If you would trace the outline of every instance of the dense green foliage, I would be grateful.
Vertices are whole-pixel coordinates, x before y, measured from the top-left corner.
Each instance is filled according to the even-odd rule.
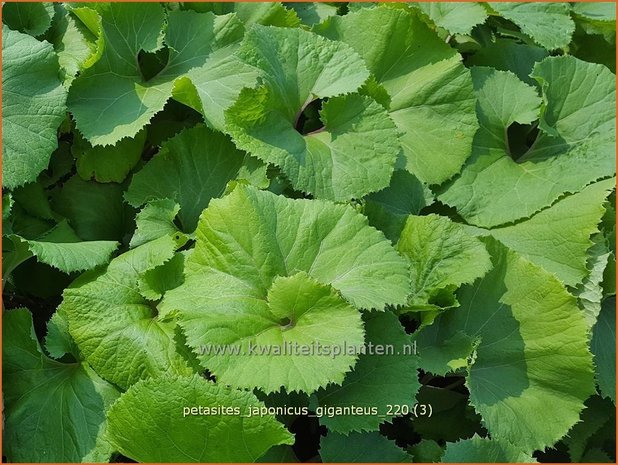
[[[615,6],[608,3],[30,3],[3,3],[3,329],[4,457],[10,462],[300,462],[615,462]]]

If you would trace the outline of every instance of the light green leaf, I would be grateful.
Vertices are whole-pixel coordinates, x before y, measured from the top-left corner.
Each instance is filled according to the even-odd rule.
[[[238,52],[240,58],[252,66],[257,67],[269,90],[273,93],[285,115],[292,117],[311,100],[339,95],[357,90],[369,75],[360,57],[347,46],[329,41],[309,32],[298,29],[291,29],[256,26],[247,33]]]
[[[404,311],[434,310],[444,306],[456,305],[455,297],[447,298],[454,290],[463,284],[469,284],[486,273],[491,267],[490,257],[481,241],[467,232],[463,226],[445,217],[432,214],[425,216],[409,216],[397,244],[397,250],[410,261],[412,293]]]
[[[472,2],[466,3],[426,2],[418,2],[414,6],[418,8],[429,17],[435,25],[447,30],[451,34],[469,34],[474,26],[484,23],[488,15],[486,10],[481,4]]]
[[[238,185],[231,194],[213,203],[201,217],[201,226],[197,231],[197,244],[191,260],[192,273],[207,272],[207,268],[241,278],[265,295],[275,277],[293,275],[302,270],[323,284],[332,285],[347,300],[358,308],[383,310],[386,305],[404,304],[409,293],[409,283],[405,261],[394,251],[382,234],[367,225],[367,219],[350,207],[325,201],[293,200],[260,191],[250,186]],[[342,257],[341,250],[347,251]]]
[[[470,402],[482,417],[485,426],[494,440],[508,441],[528,453],[554,444],[577,422],[584,402],[594,392],[592,358],[587,346],[588,328],[583,315],[575,300],[555,277],[494,241],[488,240],[494,268],[471,286],[464,286],[459,293],[460,308],[443,313],[432,326],[424,329],[435,341],[446,341],[460,332],[477,341],[475,353],[468,368],[467,385],[470,392]],[[461,353],[460,357],[468,357],[470,353]]]
[[[385,7],[365,9],[339,17],[333,17],[322,25],[315,27],[316,31],[333,40],[342,40],[354,48],[363,58],[379,84],[385,88],[391,98],[389,113],[401,134],[400,138],[408,170],[422,181],[432,185],[442,183],[457,173],[470,153],[472,138],[477,128],[477,123],[474,113],[474,97],[469,71],[461,64],[461,57],[422,22],[414,13]]]
[[[525,218],[550,205],[564,194],[577,192],[591,182],[615,173],[615,93],[615,76],[603,66],[584,62],[570,56],[548,57],[536,65],[532,76],[542,85],[544,104],[540,110],[540,132],[530,149],[515,161],[508,138],[508,129],[513,123],[528,124],[539,118],[540,99],[533,88],[528,86],[509,73],[482,68],[472,69],[478,99],[477,113],[481,126],[475,138],[473,154],[458,178],[441,193],[440,200],[454,207],[468,222],[478,226],[491,227]],[[513,203],[514,198],[522,200]]]
[[[338,295],[333,287],[320,284],[302,271],[291,276],[275,278],[264,301],[256,295],[240,297],[234,280],[221,277],[219,287],[203,277],[200,281],[213,296],[210,303],[200,294],[201,306],[193,310],[177,304],[181,312],[180,321],[189,343],[199,354],[199,359],[221,382],[239,387],[259,387],[266,392],[278,391],[282,386],[288,391],[312,392],[332,381],[340,383],[344,375],[355,363],[357,355],[345,352],[336,356],[333,349],[344,343],[351,347],[360,347],[363,343],[363,331],[360,313]],[[191,285],[179,287],[170,301],[177,302],[179,293],[193,292]],[[214,351],[218,345],[231,351],[222,355]],[[198,341],[208,347],[200,350]],[[233,352],[234,348],[238,349],[239,356]],[[305,354],[297,347],[304,347]],[[232,307],[235,314],[229,314]],[[316,344],[323,349],[315,349]],[[231,289],[226,292],[224,286]]]
[[[492,229],[491,234],[496,238],[513,250],[552,273],[569,286],[574,287],[581,283],[588,273],[586,252],[593,244],[590,236],[598,231],[598,225],[605,212],[604,204],[605,200],[615,185],[615,179],[613,178],[589,185],[580,192],[563,198],[547,209],[541,211],[530,218],[514,225]],[[600,280],[604,270],[599,270]]]
[[[130,247],[133,248],[166,235],[178,232],[178,228],[175,226],[174,221],[177,215],[180,210],[180,206],[172,200],[168,199],[163,199],[159,200],[154,200],[148,203],[136,216],[136,230],[130,242]]]
[[[602,66],[588,63],[568,56],[547,58],[535,66],[532,76],[541,86],[546,103],[541,115],[539,126],[545,133],[559,138],[559,142],[571,144],[587,139],[593,139],[603,133],[597,143],[610,145],[615,142],[615,115],[608,107],[615,104],[615,76]],[[570,92],[565,92],[565,86],[573,86],[575,82],[592,76],[596,77],[595,85],[577,88]],[[541,146],[536,151],[544,150],[546,156],[553,152],[547,140],[543,140]]]
[[[4,27],[2,33],[3,37],[2,56],[2,87],[3,91],[2,112],[2,127],[3,187],[10,189],[35,181],[40,172],[47,167],[51,155],[58,145],[57,130],[66,115],[66,93],[58,76],[59,72],[58,59],[49,43],[36,41],[33,37]]]
[[[80,70],[88,66],[102,51],[102,38],[88,29],[75,15],[70,13],[65,6],[59,3],[53,3],[55,14],[51,29],[48,34],[49,40],[53,45],[58,57],[59,64],[63,74],[65,87],[69,87],[73,79]],[[69,11],[75,10],[69,7]]]
[[[273,445],[293,443],[293,436],[271,416],[256,415],[248,417],[250,409],[258,409],[264,406],[251,392],[235,390],[216,384],[195,375],[191,377],[167,377],[157,380],[140,381],[123,394],[110,410],[108,435],[112,443],[124,455],[139,462],[254,462]],[[223,408],[228,409],[233,413],[223,414],[190,414],[192,408],[197,412]]]
[[[390,440],[376,432],[362,433],[353,433],[348,436],[331,432],[321,439],[320,456],[323,463],[366,463],[370,462],[381,463],[407,463],[412,462],[412,457]]]
[[[567,47],[571,40],[575,25],[570,15],[570,5],[565,2],[556,3],[548,2],[489,2],[490,7],[500,15],[516,24],[523,32],[531,37],[540,45],[549,50]]]
[[[324,407],[359,407],[369,410],[373,408],[377,409],[377,413],[373,412],[366,415],[337,415],[333,417],[324,416],[319,420],[331,431],[347,434],[351,431],[377,431],[381,423],[392,420],[394,413],[389,413],[388,405],[408,406],[412,412],[416,393],[419,387],[417,368],[418,360],[413,351],[411,340],[393,313],[389,312],[379,313],[373,312],[364,316],[366,336],[366,345],[372,344],[372,347],[393,348],[393,353],[378,352],[362,354],[359,358],[351,373],[347,374],[342,386],[330,385],[316,393],[319,404]]]
[[[64,291],[61,310],[68,319],[70,333],[87,361],[102,377],[125,389],[140,379],[171,374],[189,375],[193,372],[190,354],[183,344],[174,321],[163,321],[158,317],[156,308],[139,294],[137,284],[141,274],[172,259],[175,249],[184,242],[176,242],[172,235],[167,235],[131,250],[114,259],[103,273],[85,275]]]
[[[2,17],[3,23],[12,29],[36,37],[42,35],[50,28],[54,14],[54,7],[52,2],[34,2],[30,3],[12,2],[7,2],[2,5]]]
[[[222,382],[241,387],[260,387],[268,393],[279,389],[312,391],[331,382],[340,382],[355,361],[355,356],[340,356],[312,351],[309,356],[290,355],[278,356],[204,353],[204,348],[216,346],[248,348],[248,344],[270,344],[281,350],[284,342],[307,344],[316,341],[325,346],[362,344],[363,334],[360,313],[346,302],[360,308],[384,308],[385,304],[405,303],[409,288],[405,264],[381,234],[367,226],[367,219],[349,207],[316,200],[292,200],[240,185],[222,199],[213,201],[202,216],[197,231],[196,247],[186,261],[185,283],[165,295],[160,312],[167,313],[177,310],[189,345],[200,354],[200,361]]]
[[[163,144],[160,152],[137,173],[133,177],[125,196],[126,200],[132,205],[137,207],[155,199],[172,199],[180,205],[179,221],[184,231],[189,232],[194,230],[201,212],[207,207],[211,199],[221,196],[230,180],[251,176],[251,172],[261,172],[265,175],[266,166],[254,162],[250,156],[236,149],[228,137],[202,126],[197,126],[183,131]]]
[[[480,437],[476,435],[470,439],[462,440],[455,443],[447,443],[445,453],[441,461],[445,463],[534,463],[538,462],[532,456],[521,451],[516,447],[504,441],[499,441]]]
[[[616,399],[616,308],[616,301],[615,297],[610,297],[603,302],[600,314],[593,329],[593,334],[591,344],[591,351],[593,352],[596,369],[596,378],[602,395],[611,399],[615,405]]]
[[[243,26],[233,15],[217,17],[211,13],[198,13],[191,11],[170,11],[166,16],[160,4],[111,4],[97,4],[96,9],[101,18],[105,49],[99,61],[85,71],[73,82],[69,94],[68,106],[75,118],[78,130],[94,145],[113,144],[125,137],[132,137],[149,122],[156,113],[162,110],[168,99],[172,96],[204,113],[207,120],[219,128],[225,106],[231,104],[233,99],[244,85],[252,85],[254,77],[231,56],[243,34]],[[150,79],[144,78],[137,59],[139,52],[155,52],[162,49],[162,41],[167,47],[170,56],[164,68]],[[161,31],[166,22],[164,39]]]
[[[91,46],[92,52],[81,65],[81,69],[85,69],[94,65],[101,57],[105,48],[105,36],[102,25],[103,21],[98,8],[84,3],[73,4],[65,3],[63,6],[79,21],[78,26],[83,31],[82,25],[88,31],[90,35],[86,34],[93,43]]]
[[[161,299],[165,292],[181,285],[184,281],[183,275],[185,255],[182,253],[176,253],[173,258],[163,264],[145,272],[140,278],[138,282],[139,290],[142,296],[149,300],[154,301]]]
[[[76,160],[77,171],[80,177],[86,181],[93,179],[101,183],[115,182],[120,183],[126,178],[132,168],[136,166],[140,159],[146,138],[146,131],[141,131],[133,138],[126,138],[111,146],[93,146],[85,140],[78,134],[72,146],[72,153]]]
[[[244,90],[235,104],[226,114],[227,129],[238,147],[251,153],[266,162],[276,164],[290,180],[295,189],[332,200],[348,200],[387,187],[399,150],[397,130],[383,107],[371,99],[357,94],[340,95],[356,91],[368,76],[368,72],[359,56],[347,44],[329,41],[315,34],[299,29],[280,29],[255,26],[245,37],[238,54],[244,62],[260,70],[264,85],[257,88]],[[303,135],[297,126],[305,109],[314,101],[326,98],[319,115],[323,127]]]
[[[38,261],[49,265],[66,273],[88,270],[107,263],[119,244],[114,241],[81,241],[65,220],[36,240],[28,240],[16,235],[9,236],[10,241],[23,244],[14,246],[18,249],[23,248],[24,252],[22,261],[32,256],[36,257]]]
[[[105,412],[119,394],[115,388],[103,380],[85,363],[64,364],[48,358],[41,350],[35,335],[30,312],[25,309],[3,311],[3,393],[5,422],[4,426],[5,452],[8,460],[16,462],[79,462],[96,448],[102,448],[101,444],[96,444],[98,435],[105,427]],[[107,461],[112,451],[110,446],[104,447],[107,451]]]

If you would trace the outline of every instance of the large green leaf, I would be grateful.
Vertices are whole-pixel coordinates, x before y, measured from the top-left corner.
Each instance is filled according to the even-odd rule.
[[[2,33],[2,87],[3,91],[2,108],[2,127],[3,187],[11,189],[35,181],[40,172],[47,167],[52,153],[58,145],[57,130],[66,115],[66,91],[60,82],[58,59],[51,45],[46,42],[40,42],[28,35],[4,27]]]
[[[113,446],[127,457],[140,462],[194,462],[198,463],[221,462],[254,462],[273,445],[294,443],[292,435],[271,416],[262,416],[253,412],[265,406],[251,392],[232,390],[222,385],[213,383],[196,375],[192,377],[167,377],[157,380],[140,381],[123,394],[110,410],[108,435]]]
[[[407,406],[411,412],[414,405],[414,398],[419,387],[417,368],[418,359],[414,353],[410,337],[405,332],[395,315],[390,312],[365,314],[366,346],[375,348],[380,347],[381,351],[371,351],[360,356],[352,372],[347,375],[342,385],[331,385],[316,393],[319,404],[325,408],[362,408],[363,414],[324,416],[319,420],[331,431],[347,434],[351,431],[377,431],[381,423],[391,420],[397,412],[388,406]],[[381,352],[382,349],[392,350],[392,352]]]
[[[265,176],[266,167],[257,160],[236,149],[227,136],[214,132],[203,126],[197,126],[185,130],[163,144],[160,152],[138,172],[134,175],[125,197],[130,204],[137,207],[153,199],[172,199],[180,205],[179,221],[184,231],[190,232],[195,229],[200,214],[208,205],[211,199],[221,197],[229,180],[238,178],[252,180],[256,178],[258,185]]]
[[[3,311],[3,393],[5,422],[4,426],[5,454],[10,462],[74,462],[99,460],[107,461],[112,451],[110,446],[98,438],[104,431],[106,410],[119,394],[115,388],[102,379],[85,363],[61,363],[47,357],[40,347],[35,335],[30,312],[25,309]]]
[[[514,225],[492,229],[491,234],[513,250],[556,275],[564,283],[573,287],[580,283],[589,274],[586,251],[593,245],[591,235],[598,231],[598,225],[605,211],[603,204],[609,193],[615,185],[615,179],[613,178],[589,185],[580,192],[561,199],[550,208],[541,211],[530,218]]]
[[[344,43],[330,41],[304,30],[255,26],[247,34],[238,53],[244,62],[258,69],[264,84],[254,89],[246,89],[226,116],[227,128],[238,147],[280,167],[295,188],[322,198],[344,200],[361,197],[370,192],[387,187],[399,150],[397,130],[383,107],[368,97],[355,94],[343,95],[357,90],[369,74],[360,57]],[[323,127],[304,135],[296,128],[302,113],[313,101],[328,98],[319,112]]]
[[[447,312],[440,316],[433,325],[424,330],[438,343],[446,341],[461,332],[476,341],[474,355],[464,346],[469,353],[461,352],[458,357],[470,356],[467,378],[470,401],[482,418],[493,439],[512,442],[526,453],[552,445],[565,434],[578,419],[585,400],[594,392],[592,358],[588,348],[588,327],[575,300],[555,277],[496,242],[489,240],[488,245],[492,256],[493,270],[472,285],[463,287],[458,296],[462,307]],[[422,358],[424,353],[421,346],[419,350]]]
[[[70,333],[89,364],[104,378],[125,389],[140,379],[171,374],[189,375],[193,373],[191,358],[174,321],[165,320],[159,317],[155,308],[138,291],[138,281],[141,274],[171,259],[176,248],[186,240],[176,235],[163,236],[133,249],[114,259],[103,273],[85,275],[64,291],[61,309],[68,320]]]
[[[240,387],[260,387],[267,392],[276,391],[282,386],[289,390],[313,391],[331,382],[341,383],[356,359],[356,355],[345,352],[335,358],[331,352],[345,344],[352,348],[364,342],[360,313],[354,307],[383,309],[386,304],[403,304],[409,291],[406,266],[381,233],[369,227],[365,218],[349,207],[324,201],[290,200],[240,184],[228,196],[212,202],[201,218],[196,233],[196,247],[187,259],[184,284],[166,294],[161,309],[164,313],[177,311],[189,345],[196,351],[201,362],[222,382]],[[283,351],[287,344],[300,346],[318,344],[327,347],[330,353],[311,349],[309,354],[288,351],[277,355],[251,352],[252,345]]]
[[[162,6],[156,3],[145,4],[133,3],[119,4],[111,3],[94,6],[101,19],[101,32],[104,39],[105,49],[99,61],[82,73],[70,86],[68,105],[75,118],[77,127],[93,145],[113,144],[125,137],[132,137],[149,122],[154,115],[161,110],[172,95],[204,113],[206,119],[216,127],[221,127],[223,109],[230,104],[243,86],[252,84],[254,80],[253,72],[233,58],[232,54],[243,34],[243,26],[234,15],[218,17],[211,13],[198,13],[191,11],[171,11],[166,15]],[[150,78],[144,77],[144,71],[138,63],[139,52],[155,53],[162,50],[164,43],[170,55],[164,68]],[[166,24],[164,38],[162,31]]]
[[[570,56],[548,57],[534,67],[533,76],[542,87],[544,105],[537,95],[536,90],[520,81],[513,74],[484,68],[473,69],[473,77],[478,98],[477,113],[481,126],[475,137],[473,154],[460,175],[439,197],[442,201],[457,208],[458,212],[469,222],[478,226],[491,227],[525,218],[550,205],[564,194],[577,192],[591,182],[615,174],[615,76],[604,66],[584,62]],[[534,122],[538,117],[540,132],[529,150],[514,161],[507,129],[515,123],[526,124]]]
[[[339,17],[333,17],[315,30],[329,38],[346,42],[356,50],[363,58],[379,84],[387,91],[390,101],[388,106],[389,114],[399,129],[407,169],[421,180],[430,184],[442,183],[457,173],[470,153],[472,138],[477,128],[477,123],[474,113],[474,97],[469,71],[461,64],[461,57],[422,22],[414,13],[382,7],[373,9],[365,9]]]
[[[259,387],[268,392],[278,391],[282,386],[289,390],[311,392],[332,381],[341,382],[345,374],[355,362],[357,356],[346,352],[334,355],[333,349],[343,344],[352,347],[360,347],[363,343],[363,330],[359,312],[341,298],[332,287],[320,284],[305,273],[276,278],[273,282],[266,299],[260,299],[255,290],[243,289],[242,280],[222,274],[218,277],[200,277],[199,281],[188,272],[185,284],[167,293],[164,301],[170,307],[181,311],[180,321],[190,346],[194,347],[200,360],[221,382],[240,387]],[[212,297],[195,294],[196,281],[205,287]],[[199,306],[187,308],[186,301],[196,302]]]

